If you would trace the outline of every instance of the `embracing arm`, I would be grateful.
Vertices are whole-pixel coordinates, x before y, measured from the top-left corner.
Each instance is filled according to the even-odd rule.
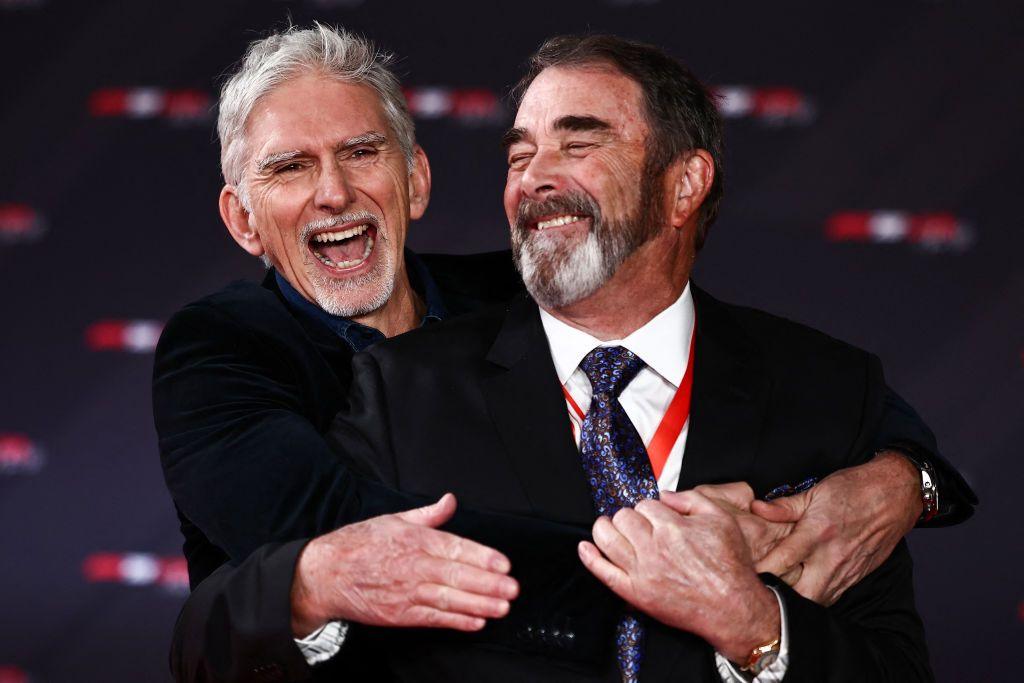
[[[165,481],[178,508],[209,540],[237,561],[265,543],[312,537],[362,515],[358,486],[350,468],[330,448],[309,416],[314,413],[307,404],[318,397],[304,395],[298,379],[299,372],[289,353],[212,306],[190,306],[172,318],[162,336],[154,364],[153,403]]]
[[[791,534],[775,546],[763,558],[755,554],[759,571],[785,577],[801,595],[825,605],[833,604],[848,589],[882,564],[899,541],[918,523],[923,507],[921,496],[921,475],[913,461],[928,461],[938,481],[940,511],[924,526],[944,526],[961,522],[970,517],[977,499],[960,474],[939,455],[933,434],[911,407],[886,386],[881,416],[872,440],[874,456],[864,463],[836,471],[808,491],[769,502],[753,501],[749,510],[772,522],[796,524]]]

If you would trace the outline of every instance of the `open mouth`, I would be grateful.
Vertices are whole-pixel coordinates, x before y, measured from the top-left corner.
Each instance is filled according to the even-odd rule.
[[[535,230],[539,231],[543,231],[555,229],[570,229],[585,226],[590,216],[582,214],[560,214],[545,217],[532,223],[530,227]]]
[[[350,270],[360,267],[370,259],[377,236],[377,226],[369,222],[364,222],[357,224],[348,224],[322,231],[311,236],[308,243],[309,250],[324,265],[335,270]]]

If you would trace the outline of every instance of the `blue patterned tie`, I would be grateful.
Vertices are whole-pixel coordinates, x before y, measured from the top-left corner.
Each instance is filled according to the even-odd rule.
[[[622,347],[597,347],[585,357],[579,366],[590,380],[593,394],[589,410],[583,422],[580,445],[583,466],[589,482],[596,514],[610,516],[623,507],[632,507],[642,499],[658,499],[658,486],[643,442],[618,400],[619,395],[645,364],[636,355]],[[643,627],[634,615],[627,614],[619,624],[617,631],[617,658],[624,683],[637,682],[642,655]]]

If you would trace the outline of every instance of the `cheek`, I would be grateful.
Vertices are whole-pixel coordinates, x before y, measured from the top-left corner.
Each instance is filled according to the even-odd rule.
[[[513,223],[517,214],[520,201],[520,197],[518,179],[514,171],[509,171],[503,194],[503,202],[506,214],[510,224]]]

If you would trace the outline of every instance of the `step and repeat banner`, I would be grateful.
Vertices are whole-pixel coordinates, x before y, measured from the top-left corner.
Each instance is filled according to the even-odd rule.
[[[413,249],[464,253],[506,247],[507,229],[501,204],[505,165],[498,141],[513,117],[506,95],[529,53],[550,35],[590,30],[611,32],[663,45],[717,90],[726,126],[728,185],[721,215],[698,262],[696,281],[721,298],[763,308],[809,324],[881,355],[890,384],[918,409],[983,499],[976,517],[963,527],[912,533],[919,607],[925,619],[937,676],[942,682],[1013,679],[1024,634],[1024,553],[1020,506],[1024,476],[1024,223],[1021,218],[1024,100],[1024,11],[1019,3],[906,0],[873,3],[681,2],[674,0],[599,0],[450,3],[385,0],[259,0],[204,3],[0,0],[0,272],[3,284],[0,331],[0,683],[166,682],[169,634],[188,589],[172,503],[163,485],[150,409],[151,356],[164,321],[182,305],[237,278],[260,278],[262,267],[232,242],[218,217],[219,159],[214,129],[216,93],[222,73],[267,29],[316,19],[365,33],[396,54],[419,137],[433,164],[434,190],[427,215],[409,231]]]

